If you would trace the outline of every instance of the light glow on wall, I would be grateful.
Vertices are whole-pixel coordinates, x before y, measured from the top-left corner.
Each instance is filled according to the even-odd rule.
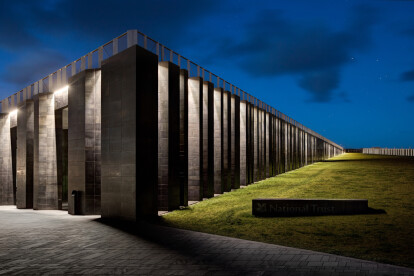
[[[17,115],[18,109],[16,109],[14,110],[10,112],[9,111],[9,116],[13,116]]]
[[[64,92],[68,92],[68,88],[69,86],[68,85],[64,87],[55,91],[54,90],[54,94],[58,94]]]

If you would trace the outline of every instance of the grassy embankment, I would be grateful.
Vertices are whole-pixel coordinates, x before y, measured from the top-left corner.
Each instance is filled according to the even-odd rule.
[[[175,211],[162,217],[161,222],[170,226],[221,235],[331,253],[382,262],[414,267],[413,251],[414,247],[414,158],[352,154],[345,154],[325,162],[321,162],[262,181],[249,186],[199,203],[182,210]],[[368,199],[370,208],[384,209],[387,214],[278,218],[257,218],[252,215],[251,206],[253,198],[318,198],[339,199],[343,198]]]

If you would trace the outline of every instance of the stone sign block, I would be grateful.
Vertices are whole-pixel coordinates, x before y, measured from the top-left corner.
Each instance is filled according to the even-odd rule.
[[[374,213],[385,212],[380,210],[375,210],[368,207],[368,199],[288,199],[282,198],[280,199],[252,199],[252,212],[254,216],[261,217],[279,217],[302,216],[338,215],[351,214],[359,214]]]

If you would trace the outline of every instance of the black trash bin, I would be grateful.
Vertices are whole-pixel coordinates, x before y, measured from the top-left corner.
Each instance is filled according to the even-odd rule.
[[[79,207],[78,209],[79,203],[79,192],[75,190],[73,190],[71,194],[69,208],[69,214],[76,215],[80,214],[79,213]]]

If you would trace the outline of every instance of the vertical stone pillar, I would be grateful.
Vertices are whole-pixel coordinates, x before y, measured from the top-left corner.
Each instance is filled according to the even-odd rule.
[[[246,185],[252,183],[253,175],[253,164],[252,166],[253,160],[253,146],[252,143],[253,139],[252,123],[253,125],[252,114],[252,105],[251,103],[246,101]]]
[[[300,131],[300,166],[303,167],[304,165],[304,133],[302,129]]]
[[[231,166],[231,133],[231,94],[227,91],[223,91],[222,104],[221,133],[221,151],[222,155],[221,162],[221,171],[222,179],[223,191],[227,192],[231,190],[232,183],[231,174],[231,168],[228,167]]]
[[[269,161],[268,159],[269,165],[269,177],[275,176],[275,142],[274,137],[275,139],[275,135],[274,130],[275,132],[274,125],[274,117],[272,113],[269,113],[268,117],[269,119],[268,124],[270,125],[268,126],[269,132],[268,136],[269,142],[268,141],[269,146],[269,150],[268,148],[269,156]]]
[[[12,159],[12,150],[11,141],[10,124],[10,120],[11,114],[0,114],[0,177],[0,205],[13,205],[13,182]]]
[[[33,208],[33,184],[34,148],[34,104],[33,100],[26,100],[20,108],[17,114],[17,161],[16,168],[17,172],[16,207],[20,209]]]
[[[55,105],[55,122],[56,144],[57,172],[58,194],[58,209],[68,210],[68,107],[68,89],[63,88],[54,93]]]
[[[253,109],[253,136],[253,163],[252,161],[253,167],[253,178],[252,182],[255,182],[259,180],[259,148],[258,135],[259,131],[258,124],[258,116],[259,112],[258,111],[258,107],[254,106]]]
[[[12,117],[11,124],[10,133],[11,139],[12,159],[12,176],[13,182],[12,180],[13,200],[13,205],[16,205],[16,190],[17,174],[16,176],[17,170],[16,166],[17,164],[17,112],[14,112]]]
[[[247,122],[248,126],[247,131],[247,163],[248,175],[247,184],[250,184],[254,182],[254,162],[255,164],[254,157],[255,148],[254,145],[254,129],[255,131],[254,124],[254,119],[256,118],[256,114],[254,112],[254,106],[252,103],[248,103],[248,109]]]
[[[290,170],[294,170],[295,168],[295,127],[291,124],[289,124],[290,132],[290,140],[289,138],[290,144]]]
[[[229,161],[231,165],[229,165],[231,177],[231,188],[236,189],[240,188],[241,182],[241,172],[240,168],[241,160],[241,151],[238,149],[241,149],[241,126],[240,122],[241,118],[240,109],[240,97],[235,95],[231,95],[230,103],[231,117],[229,129],[229,152],[230,156]],[[246,126],[244,126],[244,167],[246,163],[245,158],[246,158],[245,139],[246,132],[245,130]],[[245,174],[245,169],[242,173]],[[245,175],[244,180],[245,182]]]
[[[308,155],[308,133],[305,133],[304,131],[304,164],[305,166],[308,165],[309,160]]]
[[[54,97],[53,93],[43,93],[35,96],[34,101],[34,170],[33,201],[33,208],[38,210],[51,209],[58,209],[58,194],[56,149],[55,120]]]
[[[101,71],[89,69],[69,78],[68,107],[68,192],[70,197],[73,190],[78,191],[79,201],[77,206],[79,214],[91,215],[94,214],[101,214]],[[72,206],[73,202],[69,200],[69,210],[73,210]],[[121,135],[121,133],[114,134],[111,135]]]
[[[188,78],[188,201],[200,201],[203,197],[202,175],[203,153],[203,109],[202,101],[203,91],[203,87],[202,78]]]
[[[188,149],[188,71],[181,68],[180,73],[180,135],[180,153],[179,170],[180,192],[180,206],[188,206]]]
[[[248,104],[245,100],[241,100],[240,103],[240,147],[236,149],[240,152],[240,186],[246,186],[247,184],[247,170],[248,172],[247,163],[247,140],[248,118],[247,120],[248,112]]]
[[[319,161],[323,160],[324,152],[324,144],[322,140],[320,138],[316,138],[316,156],[315,161]]]
[[[214,130],[214,86],[211,82],[205,81],[203,83],[203,125],[203,162],[202,171],[203,193],[203,198],[209,198],[214,196]]]
[[[273,115],[272,116],[272,133],[273,155],[273,172],[272,176],[276,176],[278,173],[278,152],[279,154],[278,145],[278,120],[275,114]]]
[[[289,150],[288,152],[289,146],[289,136],[288,129],[289,131],[288,124],[286,121],[283,121],[283,161],[284,163],[283,168],[283,172],[285,172],[289,171],[288,165],[289,159]]]
[[[281,172],[281,168],[282,164],[281,160],[282,153],[281,144],[281,121],[277,116],[275,119],[275,124],[276,132],[275,136],[276,144],[276,174],[280,174]]]
[[[295,162],[295,166],[294,168],[296,169],[300,167],[299,164],[300,161],[299,156],[300,152],[299,150],[300,146],[299,141],[299,130],[295,125],[294,127],[294,135],[295,146],[294,151],[295,157],[294,155]]]
[[[160,62],[158,66],[158,210],[169,211],[179,208],[180,204],[180,151],[180,70],[178,66],[169,62]]]
[[[209,173],[209,177],[213,177],[214,185],[214,194],[221,194],[224,192],[224,188],[222,176],[222,140],[222,133],[222,125],[223,125],[222,121],[223,105],[222,106],[223,98],[223,90],[220,88],[214,88],[212,106],[213,104],[213,116],[212,120],[213,128],[213,138],[209,134],[209,147],[213,147],[212,151],[213,155],[213,161],[212,163],[213,167],[213,171],[211,176]],[[212,141],[210,141],[210,136],[212,139]]]
[[[264,144],[265,152],[265,173],[264,177],[266,178],[270,177],[270,157],[271,155],[270,150],[270,146],[269,142],[271,138],[270,131],[270,117],[268,112],[265,112],[265,146]]]
[[[258,132],[257,136],[258,140],[258,180],[260,180],[264,179],[264,134],[265,136],[264,130],[265,132],[264,125],[264,111],[260,108],[258,106]]]
[[[117,218],[134,221],[143,216],[157,216],[157,176],[158,116],[157,112],[158,100],[158,56],[138,46],[134,45],[102,62],[102,149],[101,213],[103,218]]]

